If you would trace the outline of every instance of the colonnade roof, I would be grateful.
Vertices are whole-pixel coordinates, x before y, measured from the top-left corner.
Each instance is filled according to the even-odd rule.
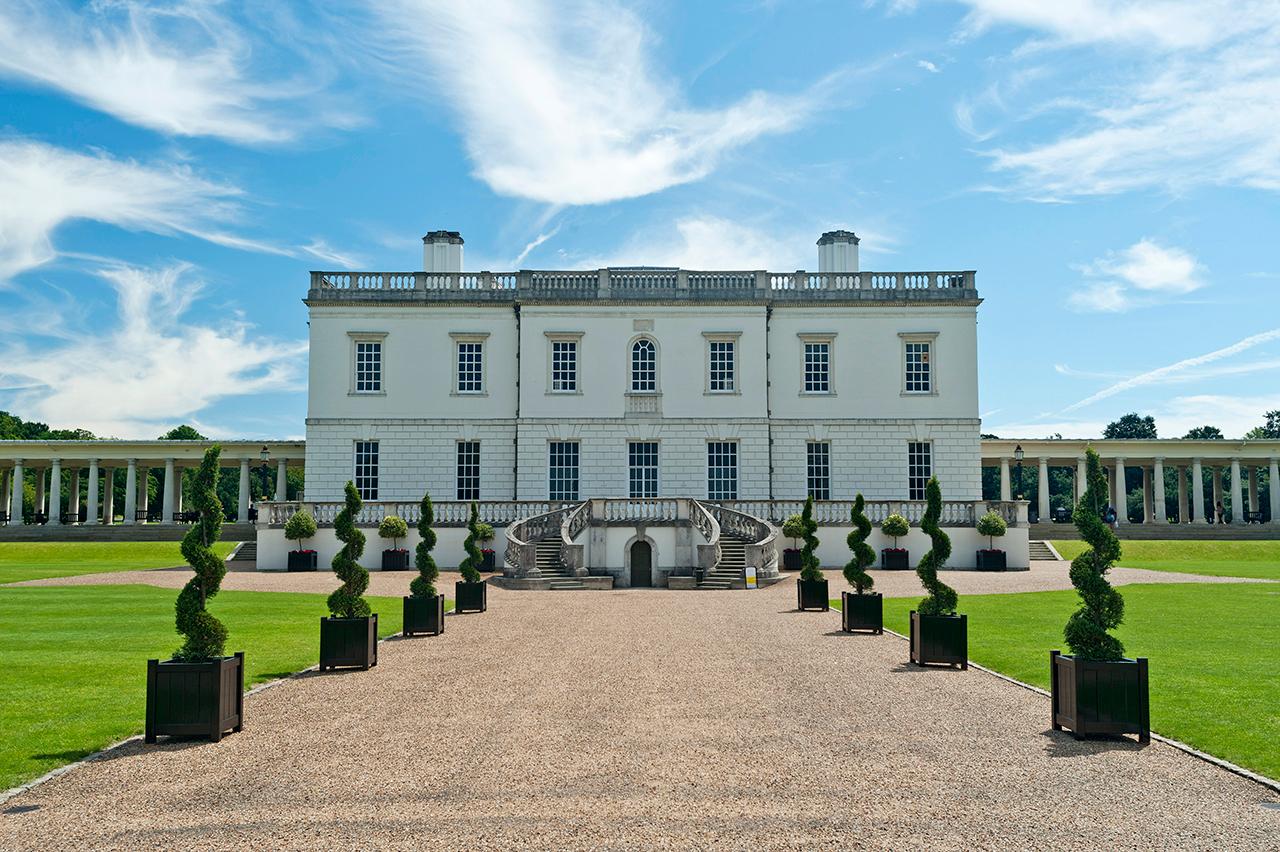
[[[131,458],[144,467],[163,467],[169,458],[182,467],[196,466],[209,446],[220,445],[223,466],[232,467],[247,459],[254,465],[260,464],[263,447],[267,448],[269,465],[284,459],[292,466],[301,465],[305,458],[305,442],[301,440],[106,440],[0,440],[0,458],[11,464],[20,458],[27,467],[46,467],[56,458],[63,467],[75,466],[84,467],[95,458],[101,466],[125,466]]]
[[[1021,446],[1024,454],[1023,462],[1037,464],[1040,459],[1047,459],[1052,465],[1073,466],[1091,447],[1105,463],[1123,459],[1127,465],[1148,465],[1160,458],[1166,465],[1189,464],[1197,458],[1206,466],[1229,464],[1233,459],[1245,464],[1267,465],[1271,459],[1280,458],[1280,440],[1121,439],[1002,439],[982,439],[981,454],[983,466],[997,466],[1002,459],[1014,460],[1016,448]]]

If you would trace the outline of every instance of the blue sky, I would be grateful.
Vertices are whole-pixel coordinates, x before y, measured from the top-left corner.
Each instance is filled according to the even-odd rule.
[[[469,269],[568,268],[627,262],[706,268],[815,269],[819,233],[842,226],[860,233],[864,270],[978,269],[983,430],[1007,436],[1090,436],[1127,410],[1153,414],[1166,438],[1206,422],[1237,438],[1280,404],[1280,132],[1280,5],[1249,0],[961,0],[957,2],[698,2],[347,0],[309,4],[0,1],[0,407],[60,427],[83,426],[109,437],[151,437],[182,421],[217,436],[300,436],[305,412],[307,272],[312,269],[420,269],[422,233],[439,227],[463,231]]]

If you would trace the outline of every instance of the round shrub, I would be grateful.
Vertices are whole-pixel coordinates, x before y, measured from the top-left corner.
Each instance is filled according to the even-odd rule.
[[[805,534],[805,528],[803,518],[801,514],[793,514],[784,521],[782,528],[782,532],[783,536],[793,541],[803,538]]]
[[[476,525],[476,536],[479,541],[486,542],[493,540],[495,533],[493,526],[484,522],[478,522]]]
[[[875,552],[865,541],[872,531],[872,525],[865,513],[865,502],[862,494],[858,492],[851,510],[851,520],[854,528],[846,538],[853,557],[844,567],[843,572],[848,583],[855,588],[857,594],[862,594],[874,586],[874,579],[864,570],[875,562]]]
[[[303,550],[302,544],[303,540],[313,537],[317,531],[317,525],[314,519],[308,512],[299,510],[292,515],[287,522],[284,529],[284,533],[287,540],[294,540],[298,542],[298,549]]]
[[[174,654],[175,659],[191,662],[222,658],[228,631],[224,625],[205,609],[207,601],[218,593],[226,566],[210,546],[219,538],[223,514],[216,491],[219,468],[220,447],[214,446],[207,450],[192,482],[193,504],[200,517],[181,541],[181,553],[196,573],[180,592],[175,605],[177,631],[186,637],[184,644]]]
[[[885,518],[881,525],[881,531],[886,535],[894,538],[894,547],[897,548],[897,539],[907,535],[909,531],[909,523],[907,519],[900,514],[894,513]]]
[[[397,516],[391,515],[384,518],[381,522],[378,528],[378,535],[382,538],[392,539],[392,549],[398,549],[397,544],[399,539],[407,537],[408,533],[408,526],[405,520]]]
[[[1007,523],[998,513],[991,511],[981,517],[976,526],[977,534],[989,537],[989,549],[994,549],[993,538],[1005,535],[1007,531]]]

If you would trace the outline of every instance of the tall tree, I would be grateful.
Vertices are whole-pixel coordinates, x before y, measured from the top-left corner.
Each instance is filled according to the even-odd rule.
[[[1154,418],[1149,415],[1144,417],[1136,413],[1128,413],[1117,420],[1107,425],[1102,436],[1107,439],[1157,439],[1157,431]]]
[[[1223,440],[1224,436],[1220,429],[1216,427],[1208,425],[1191,428],[1183,437],[1186,439],[1207,440]]]
[[[1280,440],[1280,409],[1265,412],[1265,421],[1263,426],[1259,427],[1251,431],[1259,433],[1256,437],[1262,439]]]

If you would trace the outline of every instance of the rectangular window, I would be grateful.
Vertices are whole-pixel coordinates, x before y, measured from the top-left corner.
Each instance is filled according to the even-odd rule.
[[[905,341],[905,379],[904,390],[909,393],[932,393],[931,368],[931,343],[927,341],[909,341]]]
[[[549,499],[556,501],[574,501],[579,499],[579,444],[575,442],[549,442]]]
[[[483,344],[478,341],[458,341],[457,346],[457,393],[483,393]]]
[[[738,475],[737,452],[738,447],[736,442],[708,442],[708,500],[738,500]]]
[[[658,442],[633,442],[628,444],[629,470],[629,496],[633,498],[656,498],[658,494]]]
[[[830,342],[826,341],[804,342],[804,392],[809,393],[830,393]]]
[[[908,500],[926,500],[926,486],[932,475],[931,452],[931,444],[927,442],[908,442]]]
[[[382,391],[382,341],[355,341],[355,392],[360,393],[376,393]]]
[[[577,340],[552,340],[551,385],[552,392],[577,392]]]
[[[735,342],[731,340],[710,340],[709,344],[708,387],[710,392],[735,392]]]
[[[356,441],[354,447],[354,484],[362,500],[378,500],[379,476],[379,441]]]
[[[480,500],[480,441],[461,441],[457,443],[456,462],[456,500]]]
[[[830,500],[830,443],[812,441],[807,443],[807,494],[817,500]]]

